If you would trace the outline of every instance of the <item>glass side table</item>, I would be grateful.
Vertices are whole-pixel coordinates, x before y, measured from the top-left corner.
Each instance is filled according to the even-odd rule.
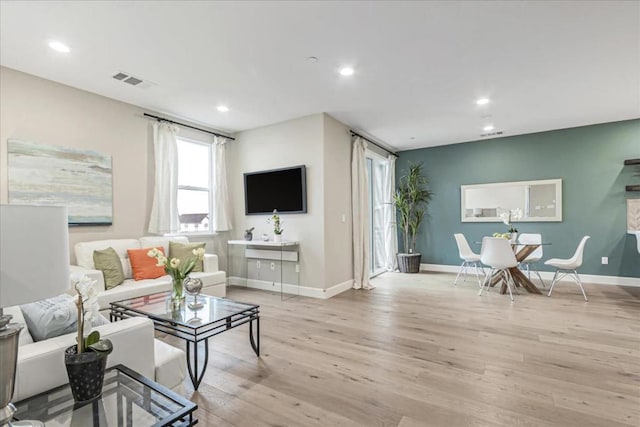
[[[118,365],[106,370],[102,396],[90,402],[79,404],[75,402],[68,384],[44,392],[16,403],[17,410],[14,416],[14,420],[38,420],[43,422],[49,427],[91,426],[96,427],[113,426],[158,427],[169,426],[184,427],[198,424],[193,412],[198,408],[196,404],[166,388],[122,365]]]

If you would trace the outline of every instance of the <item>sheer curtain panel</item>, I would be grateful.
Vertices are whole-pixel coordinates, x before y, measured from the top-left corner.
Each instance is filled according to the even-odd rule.
[[[214,137],[213,166],[213,183],[212,187],[213,191],[213,208],[214,214],[213,231],[227,231],[232,229],[226,168],[226,146],[228,139],[216,136]]]
[[[365,289],[369,290],[375,288],[369,283],[370,267],[370,229],[369,218],[370,214],[369,195],[369,186],[367,177],[366,158],[366,151],[367,143],[360,137],[354,135],[353,139],[352,162],[352,211],[353,233],[354,289]]]
[[[395,170],[396,156],[389,155],[387,161],[387,165],[384,183],[384,195],[385,201],[383,214],[384,232],[385,268],[388,271],[393,271],[397,269],[397,260],[396,255],[398,251],[398,247],[396,223],[396,209],[393,203],[393,199],[395,192]]]
[[[155,234],[174,233],[179,231],[179,220],[177,206],[177,193],[178,171],[176,136],[178,132],[178,127],[172,124],[161,122],[152,123],[155,164],[155,184],[152,208],[149,221],[148,231]]]

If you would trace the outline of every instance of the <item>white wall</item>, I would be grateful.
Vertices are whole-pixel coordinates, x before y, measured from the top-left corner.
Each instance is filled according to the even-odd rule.
[[[152,200],[154,165],[150,128],[150,121],[143,117],[144,109],[0,66],[0,203],[8,203],[7,172],[7,139],[12,138],[31,141],[43,144],[94,150],[112,156],[113,180],[113,225],[101,227],[75,227],[70,229],[71,259],[75,260],[72,247],[76,242],[92,240],[138,237],[145,234]],[[208,252],[217,253],[226,247],[221,243],[222,237],[205,239]],[[193,139],[207,140],[208,135],[182,128],[180,134]]]

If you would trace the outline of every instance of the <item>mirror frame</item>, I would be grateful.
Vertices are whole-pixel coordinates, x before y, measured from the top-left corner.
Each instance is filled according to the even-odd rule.
[[[469,218],[465,217],[465,204],[466,200],[465,193],[466,189],[491,188],[497,188],[503,186],[523,185],[546,184],[554,184],[556,189],[556,215],[552,217],[540,217],[515,219],[511,222],[562,222],[562,179],[547,179],[545,180],[515,181],[467,185],[460,185],[460,197],[461,203],[460,208],[461,218],[461,222],[481,223],[484,222],[502,222],[502,219],[498,217],[485,217],[479,218],[473,217]]]

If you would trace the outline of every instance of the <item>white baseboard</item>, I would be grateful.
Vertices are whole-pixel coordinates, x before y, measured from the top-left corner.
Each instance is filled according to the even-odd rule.
[[[629,286],[640,287],[640,278],[613,276],[581,274],[579,274],[581,281],[585,283],[604,285]],[[420,264],[420,270],[423,271],[443,272],[456,274],[459,270],[460,266],[456,265],[424,264]],[[540,274],[543,279],[550,281],[553,279],[554,273],[552,272],[541,271]],[[566,277],[560,281],[572,281],[573,279]]]
[[[323,289],[284,283],[282,286],[283,292],[287,294],[323,299],[327,299],[339,294],[351,288],[354,280],[349,280],[325,289]],[[245,287],[276,292],[281,292],[281,285],[270,281],[256,280],[232,276],[228,278],[229,285],[243,286]]]
[[[348,290],[352,288],[353,284],[353,278],[323,290],[323,295],[324,293],[323,299],[327,299],[337,295]]]

